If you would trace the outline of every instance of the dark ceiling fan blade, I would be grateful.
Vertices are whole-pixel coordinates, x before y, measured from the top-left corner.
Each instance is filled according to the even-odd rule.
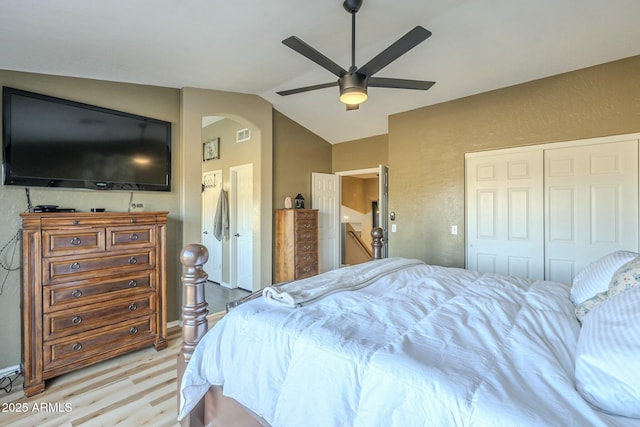
[[[329,71],[338,77],[341,77],[348,72],[343,68],[327,57],[294,35],[288,38],[283,40],[282,43]]]
[[[359,108],[359,104],[346,104],[346,111],[351,111],[360,109]]]
[[[371,76],[401,56],[431,36],[431,32],[420,26],[417,26],[411,30],[371,60],[356,71],[367,76]]]
[[[373,77],[368,78],[368,87],[376,87],[391,88],[404,89],[423,90],[427,90],[433,86],[436,83],[431,81],[426,81],[403,79],[389,78]]]
[[[309,91],[326,88],[331,87],[338,86],[338,81],[333,82],[321,84],[304,87],[276,92],[278,94],[282,96],[290,95]]]

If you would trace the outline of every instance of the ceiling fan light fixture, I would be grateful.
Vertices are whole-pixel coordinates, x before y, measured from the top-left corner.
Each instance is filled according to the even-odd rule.
[[[350,105],[357,105],[362,103],[367,100],[368,97],[366,89],[362,88],[356,88],[351,88],[345,89],[341,92],[340,97],[340,101],[345,104]]]
[[[362,103],[368,99],[367,90],[367,78],[363,75],[356,73],[349,73],[341,77],[339,81],[340,95],[340,101],[345,104],[350,105],[357,105]]]

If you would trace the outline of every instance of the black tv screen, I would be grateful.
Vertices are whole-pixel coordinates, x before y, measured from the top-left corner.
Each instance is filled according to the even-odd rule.
[[[137,115],[11,88],[3,87],[3,164],[5,185],[82,188],[109,190],[170,191],[171,150],[171,123]]]

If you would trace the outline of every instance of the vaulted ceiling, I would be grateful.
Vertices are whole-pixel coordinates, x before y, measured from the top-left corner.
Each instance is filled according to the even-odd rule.
[[[259,95],[272,103],[273,107],[332,143],[387,133],[388,115],[416,108],[640,54],[640,2],[636,0],[365,0],[357,15],[356,40],[356,65],[362,65],[418,24],[433,32],[431,37],[376,74],[376,76],[436,81],[429,91],[369,88],[369,99],[356,111],[345,111],[335,87],[283,97],[275,91],[335,81],[337,77],[280,43],[284,39],[294,34],[346,69],[351,63],[351,16],[342,8],[342,0],[303,1],[285,0],[134,0],[53,0],[45,1],[3,0],[0,4],[0,69],[32,72],[173,87],[197,87]]]

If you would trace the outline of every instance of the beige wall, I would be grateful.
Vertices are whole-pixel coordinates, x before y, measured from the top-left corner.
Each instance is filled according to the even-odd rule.
[[[273,209],[284,209],[284,199],[289,196],[294,204],[294,197],[299,193],[305,198],[305,207],[311,208],[311,172],[331,173],[331,144],[274,109],[273,114]],[[275,283],[275,262],[272,269],[272,278]],[[272,253],[275,253],[275,239],[272,238]]]
[[[167,229],[168,241],[167,260],[177,259],[182,244],[179,192],[182,183],[178,169],[180,161],[180,116],[179,107],[180,91],[175,89],[35,74],[0,70],[0,84],[2,85],[142,115],[172,122],[172,192],[134,192],[134,201],[143,202],[147,211],[170,211],[169,222]],[[8,273],[0,268],[0,283],[4,283],[0,300],[0,309],[3,325],[0,329],[0,368],[20,363],[20,276],[18,270]],[[55,189],[34,187],[29,190],[34,205],[49,204],[75,208],[80,211],[88,211],[94,207],[101,207],[111,211],[126,211],[131,193],[124,191],[99,191],[76,189]],[[9,241],[20,229],[19,213],[28,210],[24,188],[0,185],[0,249]],[[175,263],[167,262],[167,314],[170,321],[178,319],[178,301],[180,270]],[[20,246],[10,245],[2,255],[2,264],[7,265],[15,255],[11,266],[18,266]]]
[[[342,205],[361,213],[366,213],[371,212],[372,206],[372,202],[378,200],[378,178],[365,178],[367,179],[349,176],[343,176],[341,179],[342,201]]]
[[[311,208],[311,172],[331,173],[331,156],[332,146],[328,142],[277,111],[274,110],[274,116],[273,179],[274,183],[273,200],[274,209],[284,208],[284,197],[291,197],[292,201],[299,192],[305,198],[305,207]]]
[[[272,182],[273,122],[272,105],[258,96],[193,88],[183,88],[181,92],[182,154],[182,167],[183,185],[182,189],[183,223],[184,242],[201,242],[201,189],[202,167],[192,167],[202,162],[202,116],[220,116],[232,119],[250,130],[256,149],[253,156],[253,178],[254,216],[253,237],[254,241],[253,262],[254,291],[271,283],[272,261]],[[224,150],[221,145],[221,158]]]
[[[556,76],[391,116],[389,122],[390,211],[396,211],[398,233],[391,233],[389,240],[389,254],[393,256],[417,257],[431,263],[464,267],[465,244],[464,239],[465,210],[464,203],[464,152],[638,132],[640,126],[640,56],[630,58]],[[454,236],[450,234],[450,225],[458,225],[459,234]]]
[[[388,134],[365,138],[332,145],[332,172],[338,172],[365,169],[376,168],[380,165],[388,165]]]

